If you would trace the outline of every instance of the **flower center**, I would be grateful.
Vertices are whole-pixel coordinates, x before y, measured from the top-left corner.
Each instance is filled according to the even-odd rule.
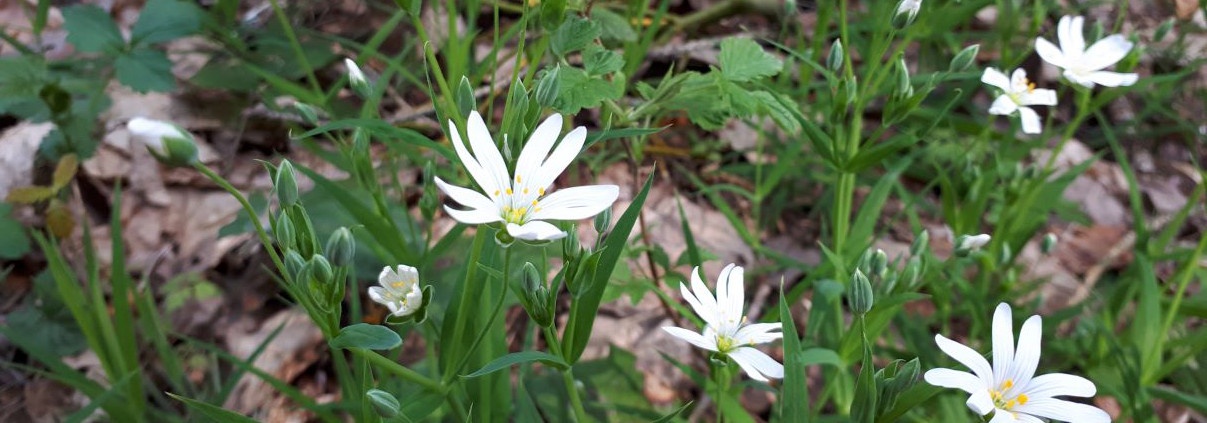
[[[734,339],[726,335],[717,335],[716,340],[718,350],[723,353],[729,351],[733,348],[738,344]]]
[[[497,202],[502,202],[501,213],[505,222],[520,225],[527,223],[531,214],[540,211],[539,202],[540,198],[544,196],[546,192],[545,188],[534,189],[522,184],[522,175],[516,174],[513,186],[503,191],[497,190],[492,193]]]
[[[995,408],[1011,411],[1014,407],[1026,404],[1029,400],[1028,396],[1024,393],[1020,393],[1010,397],[1010,390],[1015,386],[1012,379],[1008,379],[1002,383],[998,389],[991,389],[989,392],[994,402]]]

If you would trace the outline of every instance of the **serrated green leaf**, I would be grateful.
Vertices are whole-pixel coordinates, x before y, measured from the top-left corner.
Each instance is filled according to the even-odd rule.
[[[114,63],[117,78],[121,83],[139,92],[158,91],[162,92],[174,90],[176,86],[175,78],[172,72],[172,63],[164,52],[150,49],[136,49],[118,57]]]
[[[194,4],[179,0],[149,0],[140,13],[138,21],[134,24],[131,30],[131,45],[143,45],[164,42],[193,34],[199,31],[201,27],[202,13]]]
[[[590,44],[583,50],[583,62],[584,68],[589,75],[604,75],[619,71],[624,65],[624,60],[622,55],[595,44]]]
[[[569,368],[569,365],[561,358],[557,356],[543,352],[535,351],[522,351],[508,354],[493,360],[478,370],[461,377],[468,378],[473,378],[489,374],[497,371],[502,370],[514,365],[536,362],[540,362],[563,370]]]
[[[392,330],[383,326],[361,323],[342,328],[337,336],[329,342],[332,348],[359,348],[377,350],[388,350],[400,346],[402,341],[400,336]]]
[[[125,42],[116,24],[105,10],[93,5],[77,5],[63,9],[64,28],[68,31],[67,41],[74,45],[79,52],[115,52],[124,48]]]
[[[764,51],[758,43],[748,38],[735,37],[726,39],[721,42],[719,60],[721,70],[725,78],[732,81],[741,82],[749,81],[777,74],[781,71],[783,64],[780,59]]]
[[[592,9],[591,14],[591,18],[600,28],[600,38],[606,40],[624,42],[631,42],[637,40],[638,34],[624,17],[600,6]]]
[[[583,49],[600,35],[600,29],[594,22],[575,16],[567,19],[552,35],[550,47],[556,55],[561,56]]]
[[[624,78],[617,74],[612,81],[589,75],[584,70],[572,67],[561,67],[558,73],[558,95],[554,103],[554,108],[563,113],[570,114],[577,114],[581,109],[598,107],[605,100],[616,100],[623,94]]]

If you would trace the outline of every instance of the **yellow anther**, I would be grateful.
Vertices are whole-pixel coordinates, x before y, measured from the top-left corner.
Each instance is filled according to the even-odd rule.
[[[493,196],[497,197],[498,195],[499,197],[500,192],[499,190],[495,190],[493,194]]]
[[[509,195],[513,195],[513,190],[511,188],[507,188],[506,190],[506,194]]]
[[[1027,88],[1028,93],[1033,93],[1036,88],[1036,84],[1032,82],[1030,83],[1028,83]]]
[[[538,205],[538,201],[537,200],[533,200],[531,204],[532,204],[533,208],[534,207]]]
[[[521,183],[522,181],[521,176],[517,174],[515,178],[516,183]]]
[[[1013,383],[1012,379],[1006,379],[1008,380],[1004,381],[1002,385],[1003,391],[1012,388],[1014,384]]]
[[[529,189],[528,188],[524,188],[522,192],[525,196],[526,195],[529,193]]]
[[[545,195],[545,188],[539,188],[538,190],[538,194],[541,196]]]
[[[1016,399],[1019,405],[1023,405],[1027,403],[1030,399],[1024,394],[1020,394]]]

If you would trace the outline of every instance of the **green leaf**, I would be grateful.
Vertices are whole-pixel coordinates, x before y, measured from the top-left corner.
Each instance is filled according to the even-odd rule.
[[[594,40],[599,37],[601,32],[599,27],[594,22],[575,16],[567,19],[552,35],[550,47],[556,55],[564,57],[567,54],[583,49]]]
[[[79,164],[78,156],[74,154],[67,154],[60,158],[52,177],[52,189],[57,190],[61,189],[67,185],[75,176],[78,170]]]
[[[779,401],[781,408],[781,420],[789,422],[797,422],[806,423],[810,421],[810,408],[807,382],[806,363],[803,357],[806,351],[802,351],[801,342],[797,332],[795,323],[789,307],[790,303],[785,297],[781,280],[779,307],[779,314],[782,325],[784,356],[784,375],[782,397],[799,400]]]
[[[620,75],[616,75],[611,81],[590,75],[584,70],[572,67],[560,67],[558,73],[558,95],[554,103],[554,108],[563,113],[570,114],[577,114],[581,109],[599,107],[604,100],[614,100],[623,95],[624,85],[624,78]]]
[[[143,48],[133,50],[117,58],[114,64],[117,78],[121,83],[139,92],[157,91],[162,92],[174,90],[176,86],[175,78],[172,72],[172,63],[164,52],[150,49]]]
[[[567,0],[542,0],[540,3],[540,24],[547,30],[553,31],[565,22],[566,14]]]
[[[640,192],[617,221],[612,230],[607,236],[596,272],[590,286],[571,305],[570,315],[563,338],[563,355],[571,365],[578,360],[584,350],[591,332],[598,309],[607,284],[628,242],[628,238],[637,220],[651,187],[655,173],[651,173]]]
[[[473,378],[489,374],[497,371],[502,370],[514,365],[536,362],[540,362],[554,367],[560,370],[564,370],[570,367],[564,360],[557,356],[543,352],[535,351],[523,351],[505,355],[493,360],[475,372],[461,376],[465,378]]]
[[[81,52],[101,52],[112,53],[118,51],[125,47],[125,42],[116,24],[105,10],[93,5],[77,5],[63,9],[64,26],[68,33],[67,40]]]
[[[219,423],[255,423],[256,421],[245,416],[223,408],[219,406],[181,396],[168,392],[167,395],[184,403],[187,407],[200,413],[205,416],[207,421]]]
[[[30,186],[26,187],[20,187],[11,189],[5,199],[5,202],[19,204],[31,204],[47,200],[55,196],[57,191],[50,187],[40,186]]]
[[[738,82],[749,81],[777,74],[781,71],[783,64],[780,59],[764,51],[758,43],[748,38],[733,37],[723,40],[720,45],[719,63],[722,73],[726,79]]]
[[[651,422],[654,423],[668,423],[674,421],[676,417],[680,416],[683,412],[689,409],[694,403],[694,401],[689,401],[675,410]]]
[[[589,75],[604,75],[619,71],[624,65],[624,59],[620,54],[595,44],[590,44],[583,52],[583,64],[586,71]]]
[[[333,121],[296,136],[295,138],[307,138],[335,131],[357,129],[363,129],[387,142],[400,141],[420,147],[429,148],[451,160],[457,159],[451,148],[433,141],[419,132],[406,128],[396,127],[379,119],[346,119]]]
[[[585,142],[584,150],[599,142],[615,139],[629,137],[641,137],[659,132],[669,127],[670,125],[656,128],[629,128],[607,129],[589,132]]]
[[[138,20],[131,29],[131,45],[143,45],[164,42],[193,34],[199,31],[201,27],[202,12],[192,3],[179,0],[149,0],[140,13]]]
[[[851,417],[853,422],[860,423],[872,423],[875,418],[879,393],[875,378],[875,368],[870,347],[865,337],[863,349],[863,358],[860,371],[857,379],[854,396],[854,401],[851,406]]]
[[[806,349],[798,356],[800,361],[805,365],[831,365],[837,367],[842,367],[845,365],[838,353],[833,350],[826,348],[815,347]]]
[[[10,217],[11,209],[11,205],[4,203],[0,203],[0,259],[16,259],[22,257],[29,252],[31,246],[24,227],[20,223]],[[10,314],[10,325],[13,318]]]
[[[330,341],[330,347],[335,348],[360,348],[376,350],[388,350],[400,346],[402,341],[400,336],[392,330],[384,326],[361,323],[342,328],[337,336]]]
[[[629,42],[636,41],[638,37],[637,33],[628,22],[626,18],[607,9],[602,7],[594,7],[591,12],[591,20],[596,23],[600,29],[600,38],[604,40],[624,42]]]

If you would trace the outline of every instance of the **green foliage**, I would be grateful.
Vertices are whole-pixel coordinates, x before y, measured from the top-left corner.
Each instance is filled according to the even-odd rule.
[[[125,48],[125,41],[116,24],[105,10],[93,5],[77,5],[63,10],[64,27],[68,32],[67,40],[78,49],[83,52],[96,52],[108,54],[117,54]]]
[[[332,348],[359,348],[379,350],[388,350],[398,347],[403,342],[397,333],[383,326],[360,323],[342,328],[337,336],[330,341]]]
[[[20,222],[11,217],[12,207],[9,203],[0,203],[0,259],[15,259],[24,256],[30,249],[30,244],[28,236]]]

